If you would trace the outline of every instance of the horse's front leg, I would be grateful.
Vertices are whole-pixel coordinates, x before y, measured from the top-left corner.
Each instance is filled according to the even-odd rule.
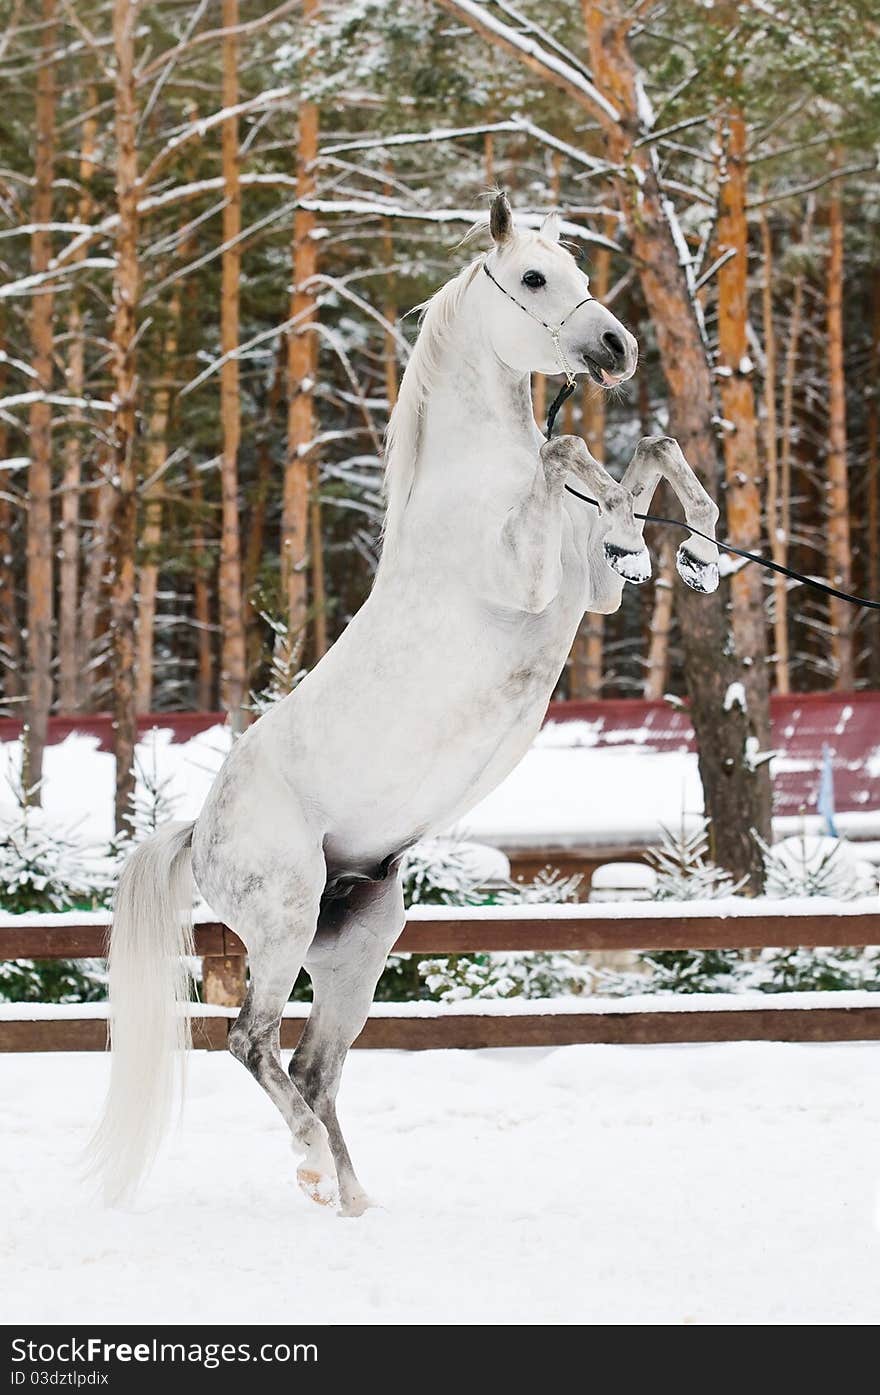
[[[677,570],[688,586],[701,593],[713,593],[719,585],[718,549],[714,539],[719,510],[717,505],[703,488],[676,441],[668,436],[642,437],[638,444],[631,462],[623,476],[622,483],[632,494],[637,512],[647,512],[660,478],[667,479],[682,504],[687,524],[699,533],[692,532],[678,548],[676,559]]]
[[[582,439],[575,436],[562,436],[545,443],[540,450],[545,469],[559,471],[561,478],[570,473],[579,480],[599,505],[602,526],[600,532],[605,560],[611,568],[627,581],[637,584],[647,581],[651,574],[650,557],[644,542],[642,530],[634,516],[634,497],[626,482],[618,484],[608,473],[602,464],[591,455]]]
[[[562,585],[563,471],[554,463],[536,459],[534,472],[525,491],[503,519],[497,546],[485,549],[484,591],[487,599],[500,606],[536,614],[541,613],[558,595]]]

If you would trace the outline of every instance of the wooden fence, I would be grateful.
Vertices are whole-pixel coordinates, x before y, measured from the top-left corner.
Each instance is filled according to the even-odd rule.
[[[742,995],[613,1000],[585,997],[557,1001],[469,1002],[459,1005],[377,1003],[356,1046],[412,1049],[589,1043],[661,1043],[742,1040],[880,1040],[880,993],[875,1007],[868,994]],[[395,950],[401,952],[444,955],[480,952],[730,949],[863,946],[880,942],[880,909],[872,899],[842,906],[819,903],[695,902],[667,911],[655,903],[413,909]],[[194,942],[203,964],[203,1004],[193,1006],[194,1044],[209,1049],[222,1049],[246,982],[246,952],[239,938],[221,923],[197,923]],[[106,1048],[106,1009],[93,1005],[54,1009],[0,1004],[0,1051],[99,1050]],[[71,915],[7,917],[0,922],[0,960],[101,957],[105,952],[106,924],[99,916],[78,924]],[[282,1046],[296,1045],[308,1006],[292,1004],[282,1023]]]

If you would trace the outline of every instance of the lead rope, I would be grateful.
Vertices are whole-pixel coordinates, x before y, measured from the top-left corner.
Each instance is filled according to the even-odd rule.
[[[714,544],[722,550],[807,586],[821,593],[860,607],[880,610],[880,601],[861,598],[799,573],[788,567],[739,548],[728,542],[720,542],[687,523],[653,514],[635,512],[634,518],[683,530]],[[546,439],[551,439],[554,422],[560,408],[574,390],[573,385],[566,383],[552,404],[547,416]],[[565,489],[574,496],[601,511],[598,501],[582,493],[569,484],[565,484]]]

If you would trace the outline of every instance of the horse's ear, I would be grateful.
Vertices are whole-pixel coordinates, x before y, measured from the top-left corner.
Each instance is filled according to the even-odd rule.
[[[554,211],[547,215],[542,224],[538,235],[547,241],[558,242],[560,237],[560,230],[558,213]]]
[[[490,232],[495,243],[500,245],[509,240],[513,233],[513,224],[511,207],[505,191],[500,191],[492,201],[490,212]]]

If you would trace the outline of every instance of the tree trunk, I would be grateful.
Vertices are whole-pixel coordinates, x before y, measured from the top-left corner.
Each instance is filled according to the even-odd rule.
[[[829,249],[827,283],[827,321],[829,388],[829,420],[827,480],[829,580],[836,588],[848,591],[852,589],[850,538],[843,324],[844,234],[842,199],[839,182],[831,183],[828,212],[829,230]],[[850,609],[846,602],[832,598],[830,602],[831,639],[836,689],[851,690],[854,686],[854,651]]]
[[[28,475],[27,538],[27,603],[29,760],[33,802],[39,803],[44,751],[52,693],[53,578],[52,495],[52,410],[48,401],[37,401],[31,405],[29,418],[30,460]],[[34,232],[31,237],[31,268],[33,275],[47,271],[51,256],[51,234],[39,227],[52,221],[56,91],[53,55],[57,34],[57,0],[41,0],[41,58],[37,78],[36,117],[36,158],[33,207]],[[34,295],[31,308],[30,329],[35,388],[48,395],[52,386],[54,296],[45,288]]]
[[[736,105],[729,110],[722,138],[722,168],[717,236],[717,254],[734,253],[718,270],[718,364],[721,404],[724,421],[723,440],[726,486],[727,535],[735,546],[754,552],[761,548],[761,472],[758,456],[757,414],[751,376],[753,369],[747,350],[748,302],[748,238],[746,218],[746,129],[742,111]],[[733,574],[730,585],[733,634],[738,656],[745,666],[744,679],[749,708],[761,747],[765,750],[770,746],[769,701],[763,573],[757,566],[744,566]]]
[[[248,520],[243,579],[248,680],[253,684],[261,659],[261,647],[257,590],[259,569],[263,554],[267,505],[273,472],[272,439],[284,384],[285,342],[281,339],[275,361],[275,365],[256,442],[257,476]]]
[[[621,170],[615,177],[618,201],[626,219],[643,295],[655,328],[661,363],[670,398],[670,430],[711,496],[719,498],[722,472],[714,430],[715,392],[700,329],[660,190],[650,145],[635,146],[632,139],[639,128],[637,73],[627,42],[628,27],[616,0],[599,7],[582,0],[594,82],[621,114],[621,122],[605,124],[607,158]],[[745,670],[733,651],[722,593],[703,597],[679,584],[676,600],[692,719],[696,733],[706,815],[712,821],[714,858],[736,877],[748,876],[750,889],[758,892],[763,884],[763,860],[752,830],[769,840],[771,795],[767,762],[753,763],[755,748],[766,725],[766,714],[752,708],[747,712],[729,698],[732,682],[745,680]]]
[[[58,630],[59,706],[61,713],[73,713],[79,709],[81,667],[78,649],[79,607],[79,540],[82,431],[83,415],[78,409],[72,409],[70,415],[71,429],[65,443],[61,501],[61,520],[59,554],[59,615]],[[68,392],[74,397],[81,396],[84,384],[85,354],[81,308],[74,290],[68,318],[69,349],[66,375]]]
[[[221,471],[222,512],[219,590],[221,639],[221,700],[235,732],[240,732],[245,724],[246,660],[241,567],[238,483],[238,453],[240,441],[239,371],[237,358],[226,357],[221,370],[221,417],[223,440]],[[232,116],[222,124],[222,153],[224,189],[221,313],[221,345],[224,356],[232,354],[239,345],[239,309],[240,245],[230,245],[241,233],[241,207],[238,126],[237,117]],[[227,32],[223,39],[223,108],[229,109],[238,103],[237,40],[229,31],[238,25],[238,0],[223,0],[223,25]]]
[[[794,424],[794,398],[803,316],[803,306],[805,290],[805,274],[802,268],[796,274],[791,301],[782,392],[782,412],[779,466],[779,501],[778,560],[786,565],[791,537],[793,436]],[[814,203],[811,196],[805,212],[802,238],[805,244],[809,242],[814,214]],[[790,682],[790,666],[787,675]]]
[[[572,650],[570,666],[570,695],[573,699],[588,700],[601,698],[604,679],[604,647],[605,617],[600,614],[587,613],[581,622]],[[587,383],[582,390],[583,432],[591,453],[601,462],[605,461],[606,398],[602,389]],[[601,303],[607,297],[610,285],[611,255],[609,249],[601,248],[595,253],[591,289],[592,293]]]
[[[190,478],[194,520],[192,542],[194,570],[194,618],[197,636],[197,706],[200,711],[213,711],[215,703],[214,662],[212,636],[210,576],[211,568],[207,554],[203,514],[204,492],[201,476],[194,461],[191,465]]]
[[[765,366],[764,376],[765,450],[767,486],[767,526],[773,560],[783,566],[787,551],[780,513],[780,502],[776,395],[777,389],[777,356],[775,328],[773,314],[773,248],[771,228],[766,212],[762,209],[760,216],[763,267],[762,286],[762,312]],[[774,666],[776,691],[782,695],[790,692],[789,667],[787,588],[785,578],[777,574],[773,577],[774,597]]]
[[[82,663],[79,648],[79,582],[82,434],[86,419],[77,407],[70,411],[71,427],[65,445],[60,531],[58,652],[59,658],[59,703],[62,713],[76,712],[80,707]],[[82,397],[85,381],[85,340],[82,303],[75,283],[71,294],[68,328],[69,345],[67,371],[67,386],[71,397]],[[92,216],[92,200],[89,187],[94,171],[94,158],[98,119],[89,116],[83,123],[79,173],[81,190],[76,209],[79,222],[87,224]],[[97,90],[91,84],[86,91],[86,109],[90,110],[97,105]]]
[[[670,638],[673,622],[673,599],[675,545],[674,540],[668,533],[664,533],[660,546],[654,590],[654,602],[652,611],[644,693],[645,698],[658,701],[662,699],[668,687]]]
[[[101,481],[93,492],[94,499],[90,531],[91,535],[81,594],[78,651],[81,656],[82,668],[80,692],[80,710],[93,710],[94,704],[89,701],[93,669],[97,657],[95,653],[99,614],[106,580],[105,575],[112,541],[113,519],[116,497],[110,470],[105,462],[100,462],[96,473]]]
[[[115,82],[116,188],[118,220],[114,282],[113,364],[116,400],[113,424],[113,453],[116,493],[112,536],[111,646],[114,718],[114,750],[116,761],[115,816],[117,830],[122,831],[131,825],[135,779],[133,764],[137,733],[135,705],[135,620],[137,519],[136,412],[138,385],[136,370],[136,341],[139,276],[138,251],[138,209],[134,38],[139,6],[131,0],[113,0],[113,36],[116,61]]]
[[[320,494],[320,478],[318,460],[313,457],[309,463],[309,535],[311,587],[314,622],[314,658],[316,662],[327,652],[328,646],[326,582],[323,546],[322,512]]]
[[[880,271],[875,271],[873,279],[872,312],[872,333],[868,377],[869,387],[867,403],[867,534],[866,543],[867,567],[867,595],[871,598],[880,599]],[[873,611],[867,614],[867,633],[869,637],[869,683],[874,688],[880,687],[880,613]]]
[[[21,649],[21,631],[16,602],[16,581],[14,568],[15,542],[14,536],[15,526],[11,491],[12,477],[8,470],[0,468],[0,672],[3,697],[8,700],[19,698],[22,693]],[[9,457],[8,434],[8,423],[4,415],[0,415],[0,461]],[[5,392],[8,365],[0,359],[0,398]],[[0,332],[0,347],[5,347],[3,336]]]
[[[295,211],[293,233],[293,288],[290,317],[297,319],[288,336],[288,400],[287,453],[284,476],[281,539],[281,583],[287,628],[288,660],[292,669],[304,645],[308,611],[308,588],[307,584],[310,478],[313,474],[309,462],[316,432],[313,392],[313,375],[316,358],[314,341],[315,289],[313,282],[317,267],[317,248],[314,213],[300,206]],[[307,100],[300,102],[297,157],[297,195],[301,201],[315,196],[319,121],[317,104]],[[318,0],[304,0],[302,15],[308,32],[318,11]]]
[[[159,573],[159,548],[161,544],[164,484],[162,473],[168,453],[167,440],[172,384],[169,376],[177,355],[179,322],[181,305],[179,292],[176,288],[169,307],[169,322],[162,353],[166,374],[156,383],[146,446],[145,470],[148,483],[143,496],[143,522],[141,536],[138,592],[136,690],[136,712],[144,715],[153,709],[155,621]]]

